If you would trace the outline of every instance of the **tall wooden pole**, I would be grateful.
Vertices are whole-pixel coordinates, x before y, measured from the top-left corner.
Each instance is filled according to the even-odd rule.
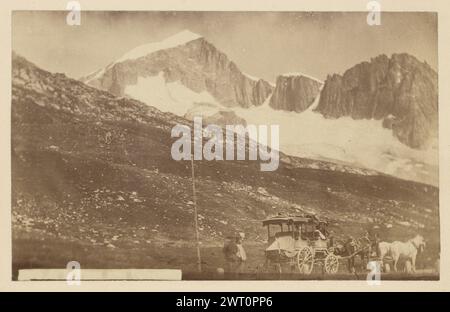
[[[201,272],[202,270],[201,260],[200,245],[198,223],[197,201],[197,200],[195,184],[194,161],[194,157],[192,154],[191,160],[191,164],[192,182],[193,196],[194,208],[195,228],[196,237],[197,257],[198,271]]]

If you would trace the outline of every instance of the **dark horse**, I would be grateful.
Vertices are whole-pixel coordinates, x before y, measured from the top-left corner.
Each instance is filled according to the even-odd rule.
[[[344,244],[343,252],[342,256],[348,257],[348,268],[349,272],[354,273],[356,272],[355,267],[355,256],[359,256],[361,260],[361,265],[365,268],[370,258],[372,251],[372,244],[368,237],[364,236],[357,239],[349,238]]]

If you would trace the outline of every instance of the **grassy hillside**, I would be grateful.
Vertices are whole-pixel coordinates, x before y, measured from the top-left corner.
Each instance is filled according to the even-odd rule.
[[[85,267],[170,267],[191,269],[195,267],[193,200],[190,162],[178,162],[171,159],[170,150],[172,142],[169,131],[174,124],[189,122],[176,116],[164,113],[133,100],[115,97],[58,74],[52,74],[42,70],[18,56],[13,55],[12,154],[13,268],[64,267],[69,260],[77,260]],[[369,227],[378,226],[383,238],[389,241],[407,239],[421,232],[429,242],[425,257],[430,263],[439,255],[438,188],[328,163],[284,156],[279,169],[273,172],[261,172],[257,161],[195,161],[200,233],[206,267],[212,269],[223,264],[220,248],[225,235],[238,230],[246,233],[249,252],[249,269],[254,269],[262,261],[266,233],[260,221],[266,217],[280,213],[314,213],[330,221],[332,231],[339,239],[349,234],[359,236]]]

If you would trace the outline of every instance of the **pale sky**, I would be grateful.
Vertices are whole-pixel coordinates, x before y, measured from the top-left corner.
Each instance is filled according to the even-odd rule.
[[[71,77],[77,78],[105,66],[136,46],[155,41],[159,41],[182,30],[187,29],[203,36],[227,55],[245,73],[275,82],[276,75],[288,72],[302,72],[322,80],[329,74],[340,73],[360,62],[364,61],[383,53],[388,55],[405,52],[412,54],[422,61],[426,61],[437,70],[437,15],[432,13],[381,13],[381,26],[369,26],[366,22],[366,13],[348,13],[230,12],[81,12],[81,26],[67,26],[66,21],[66,12],[50,12],[46,11],[32,12],[22,11],[13,13],[12,33],[13,49],[20,54],[44,69],[54,72],[62,72]]]

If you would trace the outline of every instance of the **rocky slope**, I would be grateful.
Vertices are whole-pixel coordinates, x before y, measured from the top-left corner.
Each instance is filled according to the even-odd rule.
[[[437,138],[438,122],[438,79],[437,74],[428,64],[420,62],[413,56],[406,54],[395,54],[390,58],[384,55],[374,58],[369,62],[363,62],[346,71],[343,75],[334,74],[328,77],[323,88],[316,111],[329,118],[337,118],[345,116],[349,116],[355,119],[372,119],[383,120],[383,126],[392,129],[394,135],[403,143],[414,148],[426,148]]]
[[[52,74],[39,68],[14,54],[12,68],[12,204],[13,266],[16,273],[19,268],[65,267],[67,262],[76,259],[85,268],[157,268],[172,268],[195,269],[192,187],[190,162],[175,162],[170,155],[172,126],[177,123],[190,124],[187,120],[158,110],[135,100],[120,98],[59,74]],[[251,270],[263,259],[265,232],[260,221],[268,216],[280,213],[314,213],[329,220],[336,237],[341,238],[348,234],[361,235],[365,227],[380,227],[383,239],[408,239],[418,231],[424,234],[429,243],[427,257],[436,258],[439,250],[438,189],[434,187],[328,163],[282,155],[279,170],[272,172],[261,172],[257,161],[199,161],[195,163],[200,235],[205,270],[213,270],[223,265],[220,249],[224,235],[237,230],[247,233],[246,246],[257,246],[249,255]]]
[[[188,31],[184,31],[166,39],[159,43],[154,43],[136,48],[105,68],[86,77],[82,78],[82,81],[101,89],[106,90],[117,96],[125,96],[127,86],[137,84],[139,77],[150,77],[162,74],[166,82],[179,82],[184,86],[197,93],[207,92],[222,105],[228,107],[238,106],[247,107],[261,105],[272,91],[273,87],[267,82],[261,79],[253,79],[242,73],[234,62],[230,61],[227,56],[202,37]]]
[[[287,74],[278,76],[275,89],[271,97],[269,105],[273,108],[279,110],[302,112],[308,108],[314,101],[319,94],[322,83],[316,80],[300,74],[292,73],[294,74]]]

